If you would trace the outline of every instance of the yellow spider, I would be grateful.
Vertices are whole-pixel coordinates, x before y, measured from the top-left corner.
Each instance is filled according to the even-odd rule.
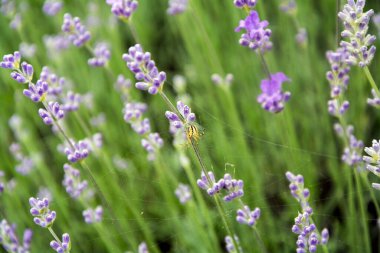
[[[185,126],[186,131],[186,135],[187,139],[191,144],[192,140],[195,140],[197,142],[204,133],[203,130],[200,130],[198,125],[194,123],[190,123]]]

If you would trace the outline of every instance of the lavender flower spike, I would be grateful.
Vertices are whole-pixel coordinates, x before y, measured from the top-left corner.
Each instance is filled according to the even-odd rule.
[[[371,147],[367,147],[363,150],[369,155],[367,156],[363,156],[363,161],[367,164],[366,166],[367,170],[368,170],[378,177],[380,177],[380,141],[374,140],[372,141],[372,145]],[[380,190],[379,185],[380,184],[373,183],[372,186],[376,189]]]
[[[21,67],[21,69],[15,69],[15,71],[11,72],[11,78],[18,82],[22,84],[25,83],[31,82],[33,75],[34,69],[33,71],[33,66],[25,62],[22,62]]]
[[[64,19],[62,27],[62,31],[68,34],[68,38],[75,46],[80,47],[84,45],[88,40],[90,40],[91,36],[90,32],[82,25],[80,20],[79,17],[72,18],[72,16],[68,13],[64,14]]]
[[[17,237],[16,230],[16,226],[15,224],[11,225],[4,219],[0,222],[0,244],[2,245],[6,252],[25,253],[29,253],[32,237],[32,230],[28,229],[25,230],[23,236],[23,244],[19,244],[21,243]]]
[[[260,85],[262,92],[257,98],[257,102],[261,104],[262,108],[272,113],[276,113],[281,112],[284,108],[286,102],[290,99],[291,93],[282,91],[282,83],[290,80],[288,78],[283,72],[279,72],[275,74],[271,74],[270,79],[266,79],[262,80]]]
[[[29,85],[28,89],[24,89],[23,92],[24,95],[29,98],[34,102],[41,102],[45,101],[46,95],[48,91],[48,83],[44,81],[40,80],[39,80],[35,83],[37,84],[34,84],[30,82]]]
[[[94,57],[88,60],[88,64],[91,66],[96,67],[102,67],[106,65],[109,60],[111,55],[108,44],[106,43],[97,43],[94,49]]]
[[[245,224],[251,227],[253,227],[256,223],[256,222],[259,218],[261,213],[259,208],[255,208],[252,212],[248,206],[244,206],[242,209],[238,209],[237,212],[236,220],[241,224]]]
[[[187,8],[188,4],[188,0],[169,0],[169,6],[167,10],[167,13],[170,15],[176,15],[184,12]]]
[[[260,53],[264,53],[272,48],[272,43],[270,40],[271,34],[271,30],[265,28],[270,24],[265,20],[260,22],[259,14],[255,11],[251,11],[249,15],[245,20],[241,20],[238,27],[235,30],[235,32],[240,32],[243,28],[246,32],[242,34],[239,43],[243,46],[248,47],[253,50],[257,50]]]
[[[82,212],[85,222],[89,224],[97,223],[102,221],[103,212],[103,208],[101,206],[97,206],[95,209],[95,210],[90,208],[85,210]]]
[[[126,63],[128,68],[135,74],[135,78],[140,81],[135,84],[136,88],[142,90],[146,90],[152,95],[156,94],[161,90],[166,79],[166,75],[165,72],[159,72],[154,62],[151,58],[151,54],[148,52],[144,52],[141,45],[137,44],[134,46],[129,48],[128,54],[123,54],[123,59]]]
[[[304,179],[302,175],[295,175],[292,173],[288,171],[287,173],[286,171],[286,176],[289,182],[290,182],[289,187],[290,190],[293,197],[297,199],[297,200],[301,205],[302,209],[305,211],[309,208],[310,208],[308,201],[310,194],[310,193],[309,189],[305,188],[304,187]]]
[[[47,228],[52,226],[56,217],[56,212],[49,209],[49,201],[47,198],[41,199],[30,197],[29,202],[31,207],[30,212],[35,218],[34,217],[34,222],[38,225],[42,227]]]
[[[63,241],[59,242],[55,240],[54,240],[50,242],[50,246],[58,253],[69,253],[71,249],[71,242],[69,234],[66,233],[62,235],[62,240]]]
[[[227,236],[225,237],[226,249],[228,253],[233,253],[237,252],[237,249],[236,249],[232,239],[231,236]],[[234,234],[234,238],[236,242],[239,249],[239,252],[243,252],[239,242],[239,238],[235,235]]]
[[[63,5],[62,1],[58,0],[46,0],[44,3],[43,8],[42,8],[44,13],[47,15],[52,16],[54,16],[62,9]]]
[[[85,140],[80,140],[82,141],[76,142],[71,141],[71,144],[73,145],[68,145],[66,149],[64,151],[67,156],[67,159],[72,163],[74,163],[84,159],[89,155],[89,151],[90,147],[89,143]]]
[[[179,200],[181,204],[185,204],[187,202],[191,199],[191,191],[189,186],[185,184],[180,183],[176,190],[175,189],[175,194]]]
[[[254,8],[256,6],[257,2],[257,0],[234,0],[234,5],[238,8]]]
[[[176,112],[166,111],[165,114],[166,118],[169,120],[170,126],[174,129],[180,129],[187,130],[183,128],[185,127],[183,126],[190,124],[195,123],[196,118],[195,114],[191,112],[191,108],[183,103],[182,101],[178,101],[177,104],[177,108],[180,114],[178,116]]]
[[[375,13],[372,9],[366,12],[363,10],[365,6],[366,0],[349,0],[348,4],[344,5],[344,7],[342,11],[337,14],[342,21],[345,29],[341,34],[342,38],[347,38],[349,41],[341,41],[341,46],[346,47],[351,54],[347,62],[354,65],[357,65],[362,68],[369,65],[373,58],[376,51],[376,47],[372,45],[377,38],[373,35],[367,34],[369,26],[368,26],[371,16]]]
[[[73,198],[75,199],[80,197],[80,196],[86,188],[87,188],[88,184],[86,180],[81,181],[80,175],[80,171],[74,168],[68,164],[64,164],[63,168],[64,170],[64,178],[62,183],[65,188],[67,193]]]
[[[49,110],[47,110],[40,108],[38,112],[43,121],[46,125],[50,125],[53,124],[54,120],[58,120],[63,118],[65,114],[58,102],[54,102],[50,101],[48,104],[47,109]]]
[[[112,6],[111,9],[112,13],[117,17],[121,19],[121,20],[128,21],[131,16],[136,10],[138,6],[138,2],[135,0],[106,0],[106,3]]]
[[[10,54],[6,55],[3,56],[3,61],[0,62],[0,67],[3,68],[7,69],[11,69],[16,70],[14,69],[19,69],[20,65],[21,58],[21,54],[17,51],[15,51],[14,54]]]

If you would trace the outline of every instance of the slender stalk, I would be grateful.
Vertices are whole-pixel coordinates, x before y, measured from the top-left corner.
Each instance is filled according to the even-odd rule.
[[[363,200],[361,183],[360,180],[357,170],[355,168],[354,173],[355,179],[357,187],[357,193],[359,204],[360,212],[362,217],[362,223],[364,235],[364,243],[366,251],[367,252],[371,252],[370,238],[369,235],[366,212],[365,213],[364,204],[365,204]]]
[[[268,252],[259,233],[259,232],[255,226],[253,228],[254,237],[255,235],[256,239],[258,242],[262,253],[266,253]]]
[[[268,77],[269,80],[271,80],[271,76],[269,68],[267,63],[264,57],[262,50],[259,50],[258,53],[260,57],[260,58],[264,71]]]
[[[59,238],[51,227],[48,227],[48,229],[51,234],[54,238],[59,244],[62,244],[61,240]]]
[[[339,19],[338,15],[337,15],[340,10],[340,6],[341,6],[340,0],[336,0],[336,37],[335,35],[336,42],[336,46],[338,49],[339,45],[339,40],[340,38],[339,29],[340,31],[339,26]]]
[[[377,96],[380,97],[380,92],[372,75],[368,67],[369,66],[365,66],[363,69],[364,72],[373,90],[375,90]]]

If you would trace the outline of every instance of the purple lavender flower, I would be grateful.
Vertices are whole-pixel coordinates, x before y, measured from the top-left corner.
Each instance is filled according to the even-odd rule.
[[[40,108],[38,112],[43,121],[46,125],[50,125],[54,123],[54,120],[58,120],[63,118],[65,114],[60,105],[56,102],[50,101],[48,104],[47,109],[46,107],[47,110]]]
[[[341,101],[338,100],[340,99],[333,99],[328,101],[328,110],[329,114],[333,116],[338,117],[342,116],[349,108],[349,103],[347,100]]]
[[[367,103],[371,106],[375,107],[376,108],[380,108],[380,97],[379,97],[374,89],[371,89],[371,91],[373,98],[369,98],[367,99]]]
[[[85,180],[81,181],[80,175],[80,171],[74,168],[68,164],[64,164],[63,168],[64,170],[64,178],[62,183],[66,190],[66,191],[71,197],[75,199],[79,198],[82,193],[87,189],[88,185],[87,181]]]
[[[302,175],[295,175],[292,173],[288,171],[285,175],[290,183],[289,186],[291,193],[295,199],[299,202],[301,206],[304,211],[310,208],[308,201],[310,194],[310,193],[309,189],[305,188],[304,187],[304,179]]]
[[[328,51],[326,56],[331,66],[331,70],[327,72],[326,77],[330,84],[331,91],[330,96],[334,99],[338,98],[347,88],[349,81],[350,65],[347,64],[347,61],[350,56],[350,54],[346,48],[339,48],[335,51]]]
[[[255,208],[252,212],[250,209],[246,204],[242,209],[238,209],[236,219],[238,223],[249,225],[247,226],[253,227],[256,223],[256,222],[259,218],[261,213],[259,208]]]
[[[80,20],[78,16],[73,18],[72,17],[69,13],[64,14],[64,19],[62,27],[62,31],[68,34],[68,38],[75,46],[80,47],[84,45],[88,40],[90,40],[91,36],[90,32],[82,25]]]
[[[30,44],[23,42],[19,45],[20,54],[24,57],[31,58],[35,55],[36,51],[36,45],[34,44]]]
[[[50,246],[58,253],[69,253],[71,249],[71,243],[69,234],[65,233],[62,236],[62,240],[61,242],[54,240],[50,242]]]
[[[329,237],[329,232],[327,228],[324,228],[321,233],[321,243],[322,245],[326,245],[328,241]]]
[[[62,9],[63,5],[62,1],[56,0],[46,0],[44,3],[43,8],[42,8],[44,13],[50,16],[54,16]]]
[[[257,0],[234,0],[234,5],[239,8],[254,8],[256,6],[257,2]]]
[[[31,197],[29,201],[31,207],[30,212],[34,218],[34,222],[38,225],[42,227],[47,228],[52,226],[56,217],[56,212],[49,209],[49,200],[46,198],[42,199],[42,200]]]
[[[132,103],[126,103],[123,111],[124,115],[124,120],[129,123],[132,122],[136,121],[141,120],[143,114],[147,109],[147,105],[144,103],[134,102],[130,102]]]
[[[138,6],[138,2],[135,0],[106,0],[106,3],[112,6],[111,9],[111,10],[114,15],[122,20],[127,21],[136,10]]]
[[[57,34],[59,35],[45,35],[43,38],[44,43],[46,48],[49,53],[48,56],[53,58],[54,57],[58,57],[60,52],[61,52],[69,47],[70,43],[70,41],[67,37],[62,34]]]
[[[190,200],[192,196],[191,193],[190,187],[188,185],[180,183],[176,189],[175,192],[175,194],[179,200],[181,204],[184,204]]]
[[[25,253],[29,253],[32,237],[32,230],[28,229],[25,230],[23,236],[22,245],[20,242],[17,236],[16,231],[16,225],[14,224],[12,225],[8,224],[7,220],[3,219],[0,223],[0,243],[3,247],[6,252]]]
[[[33,160],[27,157],[22,157],[19,164],[17,164],[15,168],[16,172],[20,173],[22,175],[27,175],[32,171],[34,167],[34,163]]]
[[[53,96],[57,96],[60,94],[61,94],[63,87],[65,83],[65,79],[61,77],[59,77],[55,74],[46,66],[44,66],[40,74],[40,78],[39,80],[46,82],[48,85],[48,94]]]
[[[354,126],[350,125],[345,130],[338,124],[337,123],[334,127],[338,135],[342,138],[347,138],[349,141],[349,146],[345,147],[342,157],[342,161],[346,163],[348,165],[352,167],[358,164],[362,161],[361,153],[362,153],[363,146],[364,146],[362,141],[357,139],[353,134],[354,130]]]
[[[110,58],[111,54],[109,47],[107,43],[97,43],[93,51],[94,57],[88,60],[88,64],[91,66],[96,67],[101,67],[105,66],[108,62]]]
[[[150,122],[148,118],[144,118],[144,119],[137,121],[131,123],[132,128],[134,131],[140,135],[144,135],[150,132],[151,131]]]
[[[368,26],[371,16],[375,13],[372,9],[366,12],[363,10],[365,6],[366,0],[349,0],[347,4],[345,4],[343,10],[337,14],[342,21],[345,29],[341,34],[342,38],[349,40],[347,41],[341,41],[341,46],[346,48],[350,52],[350,56],[347,60],[348,64],[357,65],[363,68],[363,67],[368,66],[371,62],[373,58],[376,51],[376,47],[372,45],[376,39],[376,37],[367,33],[369,28]]]
[[[278,73],[270,75],[270,79],[266,79],[262,80],[260,85],[262,92],[257,98],[257,102],[261,104],[262,108],[270,112],[275,113],[281,112],[284,108],[285,104],[290,98],[291,92],[282,92],[282,83],[289,81],[288,77],[282,72],[278,72]]]
[[[98,223],[102,221],[103,212],[103,208],[101,206],[97,206],[95,209],[95,210],[90,208],[85,210],[82,212],[85,222],[89,224]]]
[[[191,108],[183,103],[182,101],[178,101],[177,104],[177,108],[180,115],[179,114],[178,116],[176,112],[166,111],[165,114],[166,118],[169,120],[170,126],[174,128],[175,129],[181,129],[185,131],[186,129],[185,130],[186,125],[193,124],[195,123],[196,118],[195,114],[191,112]]]
[[[30,82],[29,85],[28,89],[24,89],[23,92],[24,95],[29,98],[34,102],[42,102],[45,100],[47,92],[48,92],[48,83],[44,81],[40,80],[39,80],[35,83],[37,84],[32,84],[34,83]]]
[[[143,242],[139,244],[138,249],[138,253],[149,253],[147,245],[145,242]]]
[[[237,252],[237,249],[236,249],[232,239],[231,236],[227,236],[225,237],[226,249],[228,253],[233,253]],[[239,248],[239,252],[243,252],[239,242],[239,238],[235,235],[234,234],[234,238],[236,242],[239,245],[237,245]]]
[[[14,54],[10,54],[6,55],[3,56],[3,61],[0,62],[0,67],[3,68],[8,69],[12,69],[14,70],[19,69],[20,65],[21,58],[21,54],[17,51],[15,51]]]
[[[65,149],[64,151],[67,156],[67,159],[72,163],[74,163],[82,160],[86,158],[89,154],[89,145],[88,141],[84,140],[82,140],[77,142],[71,141],[71,144],[73,145],[68,145]]]
[[[134,46],[129,48],[128,54],[123,54],[123,59],[127,64],[128,68],[135,74],[135,78],[140,81],[135,84],[136,88],[143,90],[147,90],[151,95],[157,94],[157,92],[161,90],[166,79],[166,75],[165,72],[159,72],[153,60],[151,60],[151,54],[148,52],[144,52],[141,45],[137,44]]]
[[[206,190],[209,195],[212,196],[224,190],[226,191],[226,194],[223,199],[227,202],[231,201],[236,198],[242,197],[244,193],[243,188],[243,181],[241,180],[232,179],[231,175],[227,173],[224,176],[224,177],[217,182],[216,183],[214,175],[212,172],[208,172],[208,176],[206,176],[202,171],[201,178],[202,179],[198,179],[197,182],[198,186],[203,189]]]
[[[364,151],[369,155],[367,156],[363,156],[363,160],[366,164],[366,168],[371,172],[378,177],[380,177],[380,141],[374,140],[372,142],[372,146],[370,147],[365,147]],[[380,184],[376,183],[372,183],[372,187],[373,187],[378,190],[380,190]]]
[[[0,172],[0,194],[4,192],[4,190],[5,186],[3,181],[4,175],[4,173],[1,169]]]
[[[160,149],[163,145],[164,144],[163,140],[158,133],[149,133],[149,135],[141,140],[141,144],[148,153],[148,160],[153,161],[151,160],[155,160],[155,154],[159,148]]]
[[[188,4],[188,0],[169,0],[169,6],[167,10],[167,13],[170,15],[175,15],[183,13],[187,8]]]
[[[239,42],[242,46],[248,47],[253,50],[257,50],[260,53],[264,53],[272,48],[272,43],[270,40],[271,30],[265,28],[270,24],[265,20],[260,22],[259,14],[255,11],[251,11],[249,15],[245,20],[241,20],[238,27],[235,30],[235,32],[240,32],[243,28],[246,32],[241,35]]]
[[[32,81],[33,75],[34,69],[33,71],[33,66],[25,62],[22,62],[21,65],[21,69],[16,69],[15,71],[11,72],[11,78],[20,83],[27,83]]]
[[[81,98],[80,94],[76,93],[75,93],[72,91],[68,91],[66,95],[62,100],[63,104],[62,103],[62,107],[65,112],[69,112],[76,111],[79,109],[80,101],[81,103]]]

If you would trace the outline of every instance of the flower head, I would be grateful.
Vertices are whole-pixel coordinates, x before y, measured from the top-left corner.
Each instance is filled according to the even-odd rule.
[[[69,234],[66,233],[62,235],[62,240],[61,242],[54,240],[50,242],[50,246],[58,253],[69,253],[71,249],[71,243]]]
[[[161,90],[166,79],[166,72],[159,72],[154,61],[151,58],[151,54],[148,52],[144,52],[141,45],[137,44],[134,46],[129,48],[128,53],[123,55],[123,59],[126,63],[128,68],[135,74],[135,78],[140,81],[135,84],[136,88],[142,90],[147,90],[151,95],[157,94],[159,90]]]
[[[30,197],[29,202],[31,207],[30,212],[34,218],[34,222],[38,225],[42,227],[51,227],[53,224],[56,217],[56,212],[49,209],[49,201],[47,198],[41,199]]]
[[[6,252],[24,253],[28,253],[30,249],[31,242],[33,233],[32,234],[32,230],[28,229],[24,231],[22,243],[20,241],[16,233],[16,224],[10,225],[7,220],[3,219],[0,223],[0,244],[2,245]]]
[[[75,46],[80,47],[84,45],[88,40],[90,40],[91,36],[90,32],[82,25],[79,17],[72,18],[72,16],[68,13],[64,14],[64,19],[62,27],[62,31],[66,33],[68,36],[68,38]]]
[[[95,209],[89,208],[85,210],[82,212],[85,222],[89,224],[97,223],[102,221],[103,212],[103,208],[101,206],[97,206]]]
[[[233,253],[237,252],[237,248],[236,250],[233,240],[231,236],[227,236],[225,237],[226,249],[228,253]],[[234,234],[234,239],[237,244],[237,245],[239,248],[239,252],[243,252],[239,242],[239,238],[235,235]]]
[[[260,85],[262,92],[257,98],[257,102],[259,102],[262,106],[262,108],[270,112],[275,113],[281,112],[284,108],[285,104],[290,98],[290,92],[282,92],[282,83],[289,81],[288,77],[282,72],[278,72],[278,73],[270,75],[270,79],[266,79],[262,80]]]
[[[64,164],[63,168],[64,170],[64,178],[62,183],[65,188],[67,193],[74,199],[79,198],[82,193],[87,189],[88,185],[87,181],[85,180],[81,181],[80,175],[80,171],[74,168],[68,164]]]
[[[269,24],[267,20],[261,21],[257,12],[252,10],[245,20],[241,20],[238,27],[234,30],[239,33],[242,29],[246,31],[242,34],[239,43],[243,46],[248,47],[253,50],[257,50],[262,53],[271,49],[272,47],[272,43],[270,40],[271,34],[271,30],[266,28]]]
[[[46,125],[50,125],[53,124],[54,120],[58,120],[63,118],[65,114],[60,105],[56,102],[51,101],[48,103],[47,110],[40,108],[38,112],[43,121]]]
[[[62,1],[56,0],[46,0],[44,3],[43,8],[42,8],[44,13],[47,15],[52,16],[54,16],[62,9],[63,5]]]
[[[373,58],[376,51],[376,47],[372,45],[377,38],[373,35],[367,34],[369,26],[368,26],[371,16],[375,13],[372,9],[364,13],[364,9],[366,1],[364,0],[348,0],[348,3],[344,5],[344,7],[342,11],[338,13],[339,18],[343,21],[344,29],[341,35],[343,39],[347,39],[349,41],[341,41],[341,46],[346,48],[350,52],[350,56],[347,60],[348,63],[355,65],[359,65],[360,67],[364,67],[370,64]]]
[[[169,6],[167,10],[167,13],[170,15],[176,15],[184,12],[187,8],[188,4],[188,0],[169,0]]]
[[[257,0],[234,0],[234,5],[239,8],[254,8],[256,6],[257,2]]]
[[[138,2],[135,0],[106,0],[106,3],[112,6],[111,9],[112,13],[117,17],[123,20],[127,21],[136,10],[138,6]]]
[[[97,43],[94,49],[94,57],[88,60],[88,64],[91,66],[96,67],[102,67],[106,65],[110,58],[111,54],[109,47],[107,43]]]
[[[3,61],[0,62],[0,66],[1,68],[10,69],[19,69],[20,65],[21,58],[21,54],[17,51],[15,51],[14,54],[10,54],[6,55],[3,56]]]
[[[39,80],[35,83],[37,84],[34,84],[30,82],[29,85],[28,89],[24,89],[23,92],[24,95],[29,98],[34,102],[40,102],[45,100],[47,92],[48,92],[48,83],[44,81],[40,80]]]
[[[72,163],[74,163],[84,159],[89,155],[90,150],[90,146],[87,140],[80,140],[82,141],[75,142],[71,141],[71,145],[68,145],[64,151],[67,156],[67,159]]]
[[[246,205],[242,208],[237,210],[237,214],[236,219],[238,223],[249,225],[247,226],[253,227],[256,223],[256,222],[259,218],[261,213],[259,208],[255,208],[252,212],[251,209]]]

